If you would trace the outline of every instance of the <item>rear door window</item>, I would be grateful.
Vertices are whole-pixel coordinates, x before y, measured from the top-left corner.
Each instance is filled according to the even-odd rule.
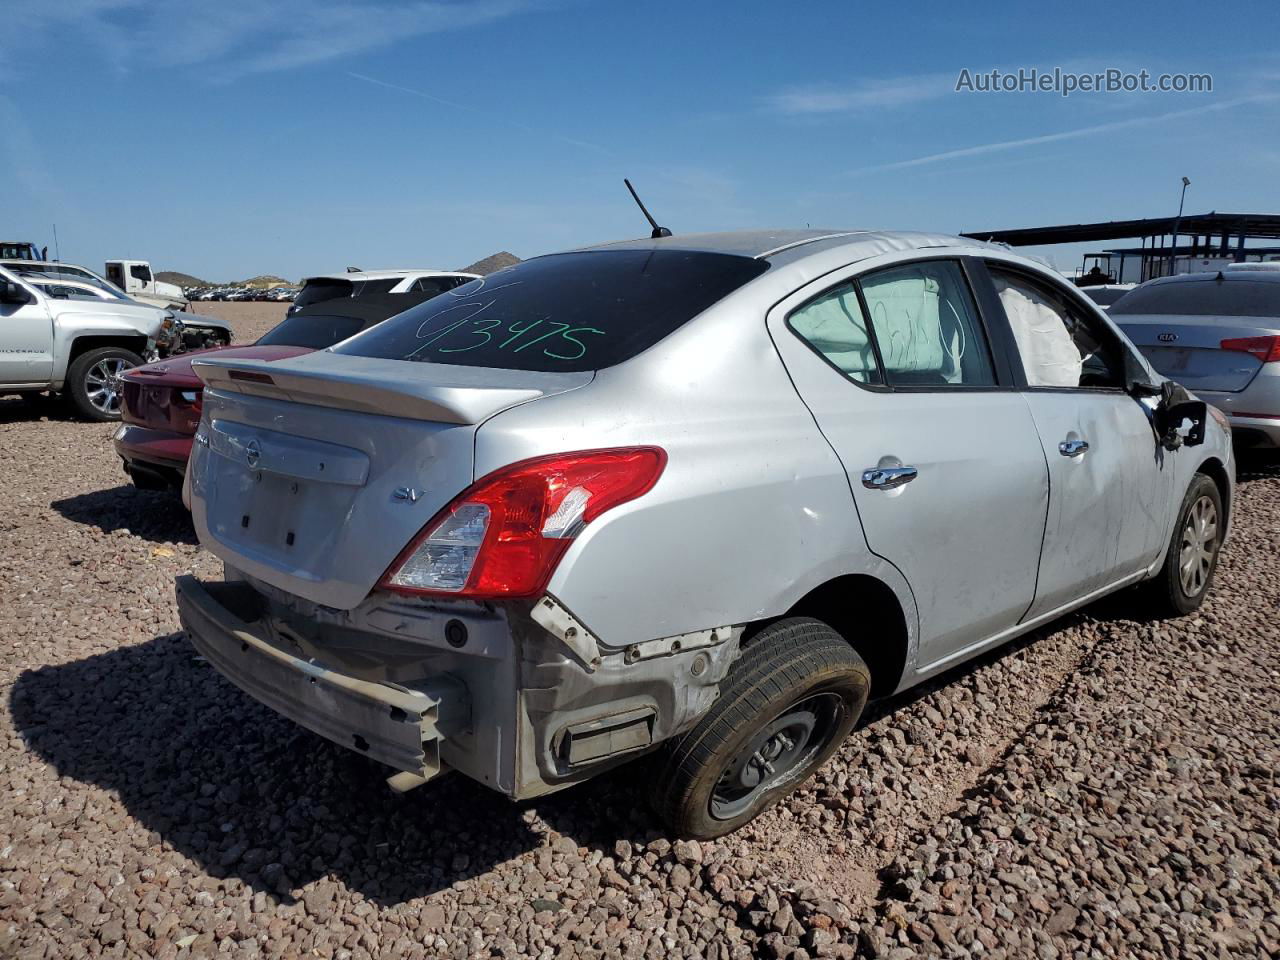
[[[793,312],[788,318],[788,326],[816,352],[847,377],[855,382],[878,384],[883,382],[866,320],[854,284],[849,282],[828,291]]]
[[[986,334],[959,263],[949,260],[927,260],[876,271],[833,288],[793,312],[787,321],[792,330],[824,359],[853,382],[911,389],[996,386],[996,379]]]
[[[888,383],[894,386],[995,386],[996,380],[988,343],[971,294],[958,263],[945,259],[908,264],[879,271],[860,278],[860,286]]]
[[[486,278],[474,280],[403,313],[335,349],[338,353],[400,360],[538,371],[589,371],[618,364],[642,352],[733,291],[767,271],[766,261],[726,254],[672,250],[608,250],[557,254],[526,261]]]

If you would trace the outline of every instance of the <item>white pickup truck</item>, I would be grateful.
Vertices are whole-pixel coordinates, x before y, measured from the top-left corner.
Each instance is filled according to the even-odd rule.
[[[110,260],[105,263],[105,277],[135,300],[164,308],[176,310],[186,310],[190,302],[178,285],[156,280],[149,262],[136,260]]]
[[[120,376],[125,369],[158,357],[158,344],[167,342],[175,328],[173,318],[165,309],[139,304],[120,294],[116,299],[102,299],[95,294],[77,295],[72,285],[41,276],[38,282],[0,265],[0,393],[38,394],[47,391],[64,394],[83,417],[101,422],[120,419]]]

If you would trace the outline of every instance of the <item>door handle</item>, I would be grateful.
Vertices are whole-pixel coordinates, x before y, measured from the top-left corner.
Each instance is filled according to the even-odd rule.
[[[1061,455],[1067,457],[1073,457],[1081,455],[1089,449],[1089,443],[1080,439],[1074,439],[1072,440],[1065,440],[1059,443],[1058,448]]]
[[[902,466],[900,467],[880,467],[864,470],[861,476],[861,481],[864,487],[874,490],[885,490],[899,487],[914,480],[918,475],[918,469],[912,466]]]

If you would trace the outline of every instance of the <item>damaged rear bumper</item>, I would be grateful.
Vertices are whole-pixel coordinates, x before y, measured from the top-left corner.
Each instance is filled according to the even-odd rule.
[[[397,789],[419,784],[448,768],[519,800],[580,782],[685,730],[710,707],[736,650],[740,628],[720,628],[613,649],[593,643],[593,651],[565,641],[573,620],[532,614],[531,606],[446,603],[375,593],[353,611],[325,608],[228,570],[229,580],[211,583],[181,576],[175,585],[181,622],[194,646],[232,683],[279,714],[336,743],[369,756],[401,773],[389,781]],[[560,607],[549,596],[541,602],[553,612]]]
[[[253,603],[252,588],[237,583],[203,584],[188,575],[177,579],[176,589],[180,620],[192,643],[224,677],[275,712],[336,743],[358,751],[400,771],[428,780],[441,771],[440,736],[437,724],[440,699],[427,692],[403,690],[385,684],[361,680],[293,655],[271,642],[233,611],[237,603]]]

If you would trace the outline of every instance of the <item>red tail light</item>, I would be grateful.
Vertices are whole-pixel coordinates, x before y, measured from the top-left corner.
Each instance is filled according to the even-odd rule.
[[[1220,342],[1220,348],[1224,350],[1246,352],[1256,357],[1263,363],[1280,361],[1280,336],[1260,336],[1241,338],[1225,339]]]
[[[175,390],[173,395],[177,404],[191,407],[198,414],[202,409],[203,394],[201,389],[193,390]]]
[[[191,431],[197,430],[201,418],[203,401],[203,390],[198,388],[193,390],[172,390],[170,396],[170,402],[176,417],[181,419],[180,425]]]
[[[395,560],[379,582],[381,588],[407,594],[461,596],[471,598],[508,598],[536,596],[544,589],[554,569],[578,532],[605,511],[641,496],[653,488],[666,466],[666,452],[656,447],[632,447],[568,453],[522,461],[489,474],[471,486],[433,518]]]

